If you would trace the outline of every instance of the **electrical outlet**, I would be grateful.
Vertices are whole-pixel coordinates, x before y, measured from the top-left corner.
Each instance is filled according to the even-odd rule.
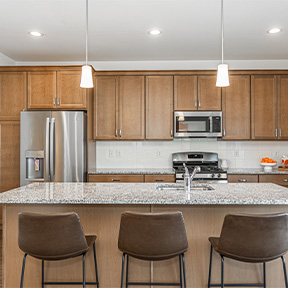
[[[239,150],[235,150],[235,157],[239,158],[240,154]]]
[[[116,158],[121,158],[122,156],[122,151],[120,150],[116,150]]]
[[[163,156],[163,151],[159,149],[157,151],[157,157],[159,158]]]
[[[275,151],[274,157],[277,158],[279,158],[279,152],[277,151]]]
[[[110,149],[112,150],[109,150],[109,158],[114,158],[114,150]]]

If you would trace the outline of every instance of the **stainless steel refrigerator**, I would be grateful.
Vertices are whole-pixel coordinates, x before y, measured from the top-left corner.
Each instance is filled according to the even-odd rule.
[[[87,131],[86,127],[87,121],[87,116],[85,112],[74,111],[26,111],[21,112],[20,129],[20,185],[22,186],[36,181],[55,182],[87,182],[87,163],[86,159],[87,149]]]

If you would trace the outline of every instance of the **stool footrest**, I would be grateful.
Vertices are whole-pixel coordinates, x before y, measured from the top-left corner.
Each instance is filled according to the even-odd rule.
[[[261,285],[261,283],[253,284],[254,283],[250,284],[240,284],[234,283],[236,284],[232,283],[234,284],[224,284],[224,287],[264,287],[264,286],[263,282]],[[221,284],[210,284],[210,287],[221,287]]]
[[[127,285],[147,285],[151,286],[149,285],[160,286],[181,286],[181,284],[179,283],[159,283],[155,282],[157,283],[151,282],[128,282]]]
[[[43,285],[83,285],[83,282],[43,282]],[[96,282],[85,282],[86,285],[97,285],[100,283]]]

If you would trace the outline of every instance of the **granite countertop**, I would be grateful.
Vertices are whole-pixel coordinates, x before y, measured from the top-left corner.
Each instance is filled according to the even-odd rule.
[[[288,189],[284,187],[269,183],[249,183],[243,184],[239,183],[223,184],[208,184],[215,190],[209,191],[199,191],[195,190],[189,194],[182,190],[157,190],[155,183],[63,183],[35,183],[15,189],[0,194],[0,203],[13,204],[11,203],[28,204],[165,204],[216,205],[273,205],[288,204]]]
[[[266,174],[288,174],[288,171],[278,171],[278,169],[272,169],[272,171],[271,172],[267,172],[262,168],[229,168],[227,171],[228,175],[236,174],[249,174],[253,175]]]
[[[94,169],[90,169],[88,172],[89,175],[104,174],[160,174],[168,174],[172,175],[175,174],[175,170],[172,168],[116,168],[118,169],[112,168],[98,168]]]

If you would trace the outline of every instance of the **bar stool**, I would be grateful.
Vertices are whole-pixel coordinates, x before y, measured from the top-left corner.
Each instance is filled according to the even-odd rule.
[[[95,243],[96,237],[95,235],[85,236],[80,222],[79,216],[75,213],[44,214],[28,213],[22,213],[18,214],[18,244],[20,249],[25,253],[23,259],[20,288],[23,288],[25,264],[27,255],[42,260],[42,288],[46,285],[84,285],[95,285],[99,288]],[[83,256],[83,282],[52,282],[44,281],[44,261],[54,261],[72,258],[79,256]],[[93,245],[95,271],[96,275],[96,282],[86,282],[85,277],[85,258],[87,253]]]
[[[186,288],[186,283],[185,260],[184,254],[188,249],[188,245],[184,221],[183,217],[181,212],[153,213],[124,212],[121,216],[120,228],[118,242],[118,249],[123,252],[122,263],[121,284],[121,288],[123,288],[124,276],[125,257],[127,256],[126,265],[126,288],[129,285],[160,285],[179,286],[182,288],[182,280],[184,280],[184,287]],[[180,279],[179,283],[157,283],[129,282],[128,278],[129,274],[129,256],[139,259],[149,261],[156,261],[170,259],[178,256],[179,258]]]
[[[286,267],[285,260],[283,256],[288,250],[288,216],[287,212],[282,214],[260,215],[238,214],[226,215],[224,221],[220,237],[210,237],[209,240],[211,244],[210,255],[210,260],[208,282],[208,288],[213,287],[222,287],[226,286],[241,287],[247,286],[252,287],[266,287],[266,262],[274,260],[280,257],[282,261],[286,288],[288,288]],[[230,258],[241,262],[258,263],[263,263],[263,283],[257,284],[224,284],[224,257]],[[212,257],[213,247],[216,252],[220,254],[221,260],[221,284],[211,284],[211,279]]]

